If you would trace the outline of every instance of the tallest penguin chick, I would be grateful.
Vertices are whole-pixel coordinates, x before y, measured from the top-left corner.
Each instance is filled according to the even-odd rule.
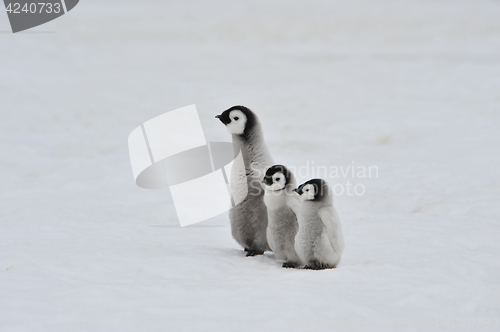
[[[273,160],[265,143],[261,126],[258,117],[249,109],[243,106],[234,106],[215,117],[223,123],[232,135],[233,144],[241,151],[244,162],[244,174],[233,165],[230,184],[233,195],[242,191],[242,187],[248,187],[248,193],[242,201],[230,210],[229,214],[233,238],[247,251],[247,256],[259,255],[270,249],[267,241],[266,232],[268,221],[267,209],[264,203],[264,191],[261,184],[266,169],[274,164]]]

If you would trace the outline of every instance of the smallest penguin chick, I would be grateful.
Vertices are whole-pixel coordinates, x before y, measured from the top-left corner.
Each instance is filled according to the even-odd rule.
[[[305,265],[304,269],[324,269],[335,268],[339,264],[344,247],[344,243],[340,220],[338,215],[333,205],[333,194],[327,182],[321,179],[312,179],[299,186],[295,191],[300,197],[302,201],[300,213],[298,219],[299,229],[295,238],[295,248],[298,255]]]
[[[270,247],[278,260],[284,261],[283,268],[293,268],[302,264],[299,257],[296,252],[294,243],[298,228],[297,214],[300,208],[300,203],[297,196],[293,191],[296,186],[296,180],[292,173],[283,165],[275,165],[267,169],[263,180],[265,191],[264,198],[264,202],[267,208],[268,217],[267,238]]]

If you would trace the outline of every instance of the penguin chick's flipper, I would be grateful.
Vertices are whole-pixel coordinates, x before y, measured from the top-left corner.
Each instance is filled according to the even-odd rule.
[[[258,250],[249,249],[245,251],[247,251],[246,257],[249,257],[259,255],[263,255],[264,253],[264,251]]]
[[[293,262],[284,262],[282,266],[284,268],[293,268],[297,267],[298,264]]]

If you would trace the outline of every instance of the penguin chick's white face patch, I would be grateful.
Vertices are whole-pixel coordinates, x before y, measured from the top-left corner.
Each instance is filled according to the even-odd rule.
[[[239,135],[243,134],[246,125],[247,119],[246,115],[241,111],[239,110],[234,110],[230,112],[229,117],[231,119],[230,123],[226,125],[227,130],[232,134]]]
[[[278,172],[272,175],[273,182],[268,188],[274,191],[281,190],[285,188],[286,184],[286,179],[282,172]]]
[[[301,196],[304,200],[314,200],[315,196],[315,186],[311,184],[306,184],[302,190],[303,192]]]

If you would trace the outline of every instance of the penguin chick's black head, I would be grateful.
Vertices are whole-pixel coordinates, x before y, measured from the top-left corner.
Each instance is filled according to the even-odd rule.
[[[266,173],[263,180],[263,183],[269,186],[270,186],[274,183],[282,183],[286,186],[289,182],[290,178],[290,172],[285,166],[281,165],[274,165],[267,169]],[[284,179],[281,178],[283,175]]]
[[[306,200],[317,201],[322,200],[324,196],[328,195],[329,191],[328,190],[328,186],[327,182],[322,179],[312,179],[302,184],[297,188],[294,191],[301,196],[306,193]]]
[[[248,108],[244,106],[233,106],[219,115],[215,116],[217,118],[227,127],[231,134],[242,135],[244,136],[248,134],[251,129],[255,126],[258,120],[256,115]]]

